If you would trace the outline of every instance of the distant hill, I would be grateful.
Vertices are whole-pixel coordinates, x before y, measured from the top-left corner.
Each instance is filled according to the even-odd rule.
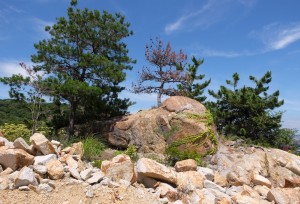
[[[31,115],[30,111],[24,102],[18,102],[14,100],[8,99],[3,99],[5,100],[0,100],[0,125],[4,124],[5,123],[24,123],[29,120],[31,119]]]

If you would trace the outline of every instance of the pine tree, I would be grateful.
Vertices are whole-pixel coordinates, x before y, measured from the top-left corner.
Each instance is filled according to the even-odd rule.
[[[90,102],[96,103],[88,99],[97,100],[105,106],[108,105],[117,109],[121,101],[122,109],[126,109],[130,104],[127,98],[123,101],[118,98],[118,93],[125,89],[118,84],[125,80],[126,75],[125,70],[131,70],[134,60],[128,57],[128,51],[123,39],[133,34],[129,29],[130,24],[125,21],[125,17],[119,14],[112,15],[105,11],[101,13],[97,10],[90,11],[87,8],[82,10],[77,8],[77,0],[72,0],[69,8],[67,17],[61,17],[57,19],[57,23],[52,26],[47,26],[46,30],[52,38],[38,42],[34,46],[38,52],[32,56],[32,61],[36,64],[33,70],[45,72],[48,76],[43,82],[45,87],[47,87],[49,95],[56,96],[65,100],[70,104],[69,127],[69,135],[73,135],[74,131],[74,127],[77,111],[79,106],[88,106]],[[118,99],[115,104],[111,98]]]
[[[272,81],[271,72],[267,72],[261,79],[257,79],[251,75],[249,78],[255,85],[255,87],[248,87],[244,86],[238,89],[238,82],[240,78],[237,73],[233,73],[233,80],[228,80],[225,82],[233,88],[231,89],[221,85],[219,92],[215,93],[209,89],[209,93],[216,99],[216,102],[209,102],[209,107],[215,116],[215,121],[218,128],[220,130],[226,135],[233,135],[244,136],[253,140],[257,140],[266,141],[272,144],[272,140],[276,137],[276,132],[281,126],[281,122],[282,112],[274,111],[277,108],[283,105],[284,101],[279,99],[279,91],[269,94],[268,92],[269,88],[268,84]]]
[[[204,91],[205,88],[210,84],[211,80],[211,79],[202,83],[197,83],[194,81],[199,81],[204,79],[205,75],[203,74],[197,75],[198,69],[203,63],[205,61],[200,59],[197,60],[193,55],[192,59],[192,63],[194,64],[188,64],[188,65],[185,72],[186,79],[184,82],[183,80],[181,84],[178,84],[179,94],[180,95],[189,97],[194,99],[200,102],[204,102],[205,101],[207,97],[203,95]]]

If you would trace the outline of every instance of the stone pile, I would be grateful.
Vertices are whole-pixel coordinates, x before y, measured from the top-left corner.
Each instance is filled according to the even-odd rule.
[[[85,185],[85,196],[92,199],[96,190],[102,186],[117,189],[121,186],[133,187],[138,190],[143,189],[153,194],[157,199],[156,203],[213,204],[300,204],[300,157],[280,150],[255,147],[234,146],[234,142],[221,143],[216,154],[207,158],[207,167],[199,167],[194,160],[190,159],[177,162],[174,167],[169,167],[148,158],[141,158],[134,164],[128,155],[116,155],[113,159],[102,161],[101,169],[92,166],[92,164],[82,160],[83,152],[82,143],[75,143],[65,148],[57,141],[49,141],[44,135],[36,133],[30,139],[30,146],[21,137],[12,143],[0,136],[0,190],[12,190],[31,191],[47,193],[55,193],[54,189],[58,181],[76,185]]]

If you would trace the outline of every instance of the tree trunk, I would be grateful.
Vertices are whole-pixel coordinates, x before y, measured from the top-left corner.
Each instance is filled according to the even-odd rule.
[[[161,98],[162,94],[160,93],[158,93],[157,98],[157,106],[160,107],[161,105]]]
[[[77,108],[78,103],[74,101],[69,105],[71,105],[70,110],[69,120],[68,135],[68,139],[70,139],[70,137],[74,135],[74,131],[75,119],[75,115]]]

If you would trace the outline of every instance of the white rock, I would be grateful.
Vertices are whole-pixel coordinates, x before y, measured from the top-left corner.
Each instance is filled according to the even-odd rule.
[[[44,155],[52,154],[56,153],[53,144],[43,135],[39,133],[36,133],[30,137],[30,141],[34,146],[37,150],[38,150]]]
[[[37,191],[39,192],[43,191],[46,192],[50,192],[54,189],[48,184],[44,183],[43,184],[39,184],[37,188]]]
[[[203,167],[197,167],[197,171],[205,176],[206,179],[212,181],[214,180],[214,171],[211,169]]]
[[[4,177],[0,177],[0,190],[5,190],[9,188],[9,182],[8,178]]]
[[[70,168],[74,169],[78,169],[78,165],[79,166],[77,162],[78,161],[75,161],[71,155],[67,157],[66,162],[69,167]]]
[[[254,185],[262,185],[266,186],[270,188],[272,185],[270,181],[266,178],[260,175],[257,174],[253,176],[253,180],[252,181]]]
[[[84,181],[88,179],[92,176],[93,170],[90,168],[87,169],[82,171],[81,170],[80,175],[81,177]]]
[[[88,185],[90,186],[87,186],[86,191],[86,197],[91,198],[95,197],[94,196],[94,194],[92,186]]]
[[[78,169],[70,168],[69,171],[72,177],[77,178],[75,179],[81,180],[81,177],[78,171],[76,170]]]
[[[30,188],[27,186],[20,186],[18,189],[21,191],[30,191]]]
[[[18,149],[22,149],[31,154],[33,154],[31,147],[29,146],[23,138],[20,137],[16,139],[13,144],[14,146],[14,148]]]
[[[54,154],[47,154],[49,155],[39,156],[35,156],[34,159],[34,165],[45,165],[52,160],[56,160],[57,158],[58,157]]]
[[[37,183],[34,172],[33,171],[33,170],[27,167],[23,167],[20,171],[16,178],[14,182],[15,183],[15,187],[17,188],[21,186],[26,186],[30,184],[34,185],[38,184]]]
[[[41,174],[43,175],[47,173],[48,170],[46,166],[40,165],[34,165],[33,168],[36,173]]]
[[[97,173],[93,173],[91,178],[90,178],[87,180],[86,181],[87,183],[92,184],[97,183],[101,180],[102,180],[104,176],[102,172],[95,172]]]
[[[196,171],[197,169],[197,164],[195,160],[191,159],[186,159],[188,160],[184,160],[176,162],[175,166],[174,166],[177,172],[190,171]]]
[[[143,174],[141,175],[145,176],[163,181],[173,184],[175,184],[177,179],[176,176],[176,172],[157,162],[153,160],[146,158],[142,158],[137,161],[136,169],[138,174]]]
[[[60,142],[55,140],[51,140],[51,142],[53,145],[60,146],[61,143]]]
[[[238,194],[243,191],[243,187],[241,186],[231,186],[230,188],[226,189],[226,194],[232,197],[237,195]]]
[[[217,200],[226,199],[229,203],[233,203],[231,201],[231,197],[224,193],[220,191],[213,189],[206,189],[209,191],[214,195]]]
[[[4,142],[5,146],[7,146],[9,148],[13,148],[14,147],[12,142],[11,142],[5,138],[0,136],[0,143],[3,142]]]
[[[205,180],[204,183],[204,188],[213,189],[214,189],[221,192],[225,193],[225,188],[223,188],[220,186],[211,181],[207,180]]]

